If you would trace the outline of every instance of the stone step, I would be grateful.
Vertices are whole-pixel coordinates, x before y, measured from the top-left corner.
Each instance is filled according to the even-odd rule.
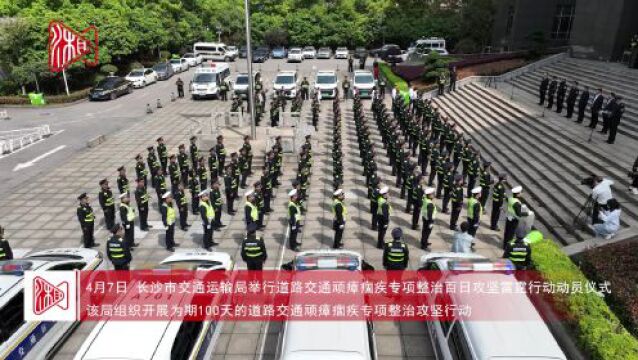
[[[544,174],[541,161],[532,161],[526,157],[531,153],[528,149],[520,149],[510,146],[507,140],[508,136],[504,131],[498,130],[499,126],[488,120],[489,116],[479,109],[471,113],[464,109],[468,108],[461,92],[436,99],[437,103],[460,125],[464,132],[474,139],[486,158],[499,165],[500,170],[506,172],[514,181],[510,183],[519,183],[525,187],[525,193],[531,196],[529,205],[534,211],[539,213],[538,219],[551,231],[557,226],[563,228],[572,233],[573,238],[557,238],[565,244],[572,243],[576,240],[582,241],[585,237],[578,232],[572,231],[571,227],[572,219],[570,206],[576,201],[572,198],[566,195],[566,191],[554,192],[546,192],[547,187],[554,186],[564,190],[566,184],[561,184],[557,177]],[[539,208],[545,209],[549,214],[549,218],[541,216]]]
[[[466,87],[466,97],[486,107],[486,111],[496,114],[495,119],[503,119],[503,122],[514,123],[520,130],[519,134],[528,135],[520,138],[533,138],[532,146],[536,148],[531,153],[537,155],[542,154],[559,167],[549,169],[549,170],[562,169],[555,172],[567,183],[576,185],[574,189],[576,194],[580,195],[582,204],[589,194],[589,190],[579,185],[583,175],[593,171],[615,180],[614,195],[623,206],[624,215],[623,220],[630,218],[638,221],[638,210],[634,204],[634,195],[625,190],[630,184],[626,179],[624,167],[601,153],[597,152],[570,138],[562,136],[557,136],[558,132],[550,126],[545,126],[541,122],[529,121],[511,121],[511,119],[536,120],[521,113],[516,113],[515,109],[502,99],[476,85]],[[601,165],[601,162],[613,165],[606,167]],[[544,158],[543,163],[548,164]]]
[[[619,66],[619,64],[585,60],[570,58],[564,58],[558,62],[572,67],[576,67],[599,73],[606,74],[630,81],[638,87],[638,71],[623,66]]]

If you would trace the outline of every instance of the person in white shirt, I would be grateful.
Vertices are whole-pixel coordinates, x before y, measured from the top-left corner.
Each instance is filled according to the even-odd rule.
[[[472,236],[468,232],[470,227],[469,222],[465,221],[460,224],[460,231],[456,232],[453,237],[453,242],[451,252],[460,253],[472,253],[471,246],[474,240]]]
[[[612,198],[613,199],[609,199],[606,205],[607,210],[603,210],[599,212],[598,217],[603,223],[594,224],[594,230],[597,236],[603,237],[605,240],[609,240],[611,238],[616,234],[619,229],[620,225],[620,216],[621,212],[619,204],[617,200]]]
[[[613,197],[611,187],[614,183],[613,181],[608,179],[604,179],[596,175],[593,179],[593,187],[591,195],[593,201],[592,220],[592,225],[600,222],[598,215],[601,209],[606,209],[607,202]]]
[[[394,87],[393,86],[391,94],[393,100],[394,98],[395,100],[397,93],[397,89],[398,88]]]
[[[410,110],[412,114],[414,114],[415,108],[415,102],[417,98],[417,92],[414,87],[411,87],[409,90],[410,106]]]

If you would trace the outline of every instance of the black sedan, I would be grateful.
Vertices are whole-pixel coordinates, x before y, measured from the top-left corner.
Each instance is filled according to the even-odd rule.
[[[90,90],[89,95],[89,100],[115,100],[119,96],[126,94],[130,94],[133,90],[133,86],[132,83],[121,77],[115,76],[109,76],[100,81]]]
[[[253,49],[252,58],[252,62],[257,63],[262,63],[266,61],[269,57],[269,49],[265,48],[258,48],[254,50]]]

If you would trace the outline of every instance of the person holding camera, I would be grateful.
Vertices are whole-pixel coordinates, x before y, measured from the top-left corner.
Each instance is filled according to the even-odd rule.
[[[599,176],[593,176],[591,197],[593,201],[592,218],[592,224],[600,223],[599,214],[600,210],[606,210],[607,203],[612,197],[611,186],[614,182],[608,179],[604,179]]]
[[[616,233],[619,229],[620,225],[620,216],[621,212],[619,204],[616,199],[611,198],[607,201],[606,206],[606,210],[599,211],[598,218],[601,222],[594,224],[594,230],[597,236],[601,237],[607,240],[611,239]]]
[[[634,163],[632,168],[632,172],[628,174],[632,179],[632,181],[631,185],[629,189],[634,195],[638,195],[638,157],[637,157]]]

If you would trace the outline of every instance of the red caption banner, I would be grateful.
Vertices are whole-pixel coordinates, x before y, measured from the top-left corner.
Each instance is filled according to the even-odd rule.
[[[80,321],[118,320],[176,320],[195,321],[216,320],[249,321],[332,320],[419,321],[450,321],[455,319],[497,321],[535,321],[545,316],[543,309],[551,308],[551,295],[581,292],[609,292],[608,287],[601,287],[593,283],[550,283],[543,281],[537,273],[529,271],[508,272],[368,271],[309,271],[299,272],[277,271],[195,271],[138,270],[134,271],[103,271],[81,272],[79,279],[79,299]]]

